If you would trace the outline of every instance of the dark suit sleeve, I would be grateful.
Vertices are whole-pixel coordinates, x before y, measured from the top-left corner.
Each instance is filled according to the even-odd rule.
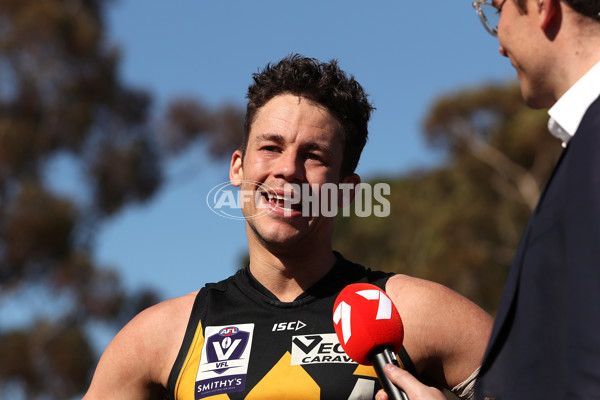
[[[600,101],[596,101],[588,111],[572,141],[573,156],[568,164],[567,205],[565,224],[565,237],[567,264],[566,278],[567,292],[566,310],[560,310],[567,313],[566,353],[568,392],[565,398],[594,398],[600,394]]]

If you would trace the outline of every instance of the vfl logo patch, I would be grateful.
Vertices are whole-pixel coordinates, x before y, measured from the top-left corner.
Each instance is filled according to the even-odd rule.
[[[321,334],[298,336],[294,336],[292,339],[291,365],[321,364],[328,363],[355,363],[351,358],[347,356],[340,344],[336,334],[330,333],[328,334]]]
[[[208,326],[205,330],[206,339],[203,346],[196,381],[195,400],[206,397],[226,393],[242,391],[245,389],[245,384],[248,367],[254,324],[238,324],[240,325],[217,326]]]

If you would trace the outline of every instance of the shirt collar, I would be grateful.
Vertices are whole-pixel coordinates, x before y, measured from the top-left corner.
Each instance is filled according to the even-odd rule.
[[[550,118],[548,124],[548,128],[551,133],[558,138],[563,141],[563,147],[566,147],[566,145],[575,133],[585,113],[589,107],[600,95],[600,62],[598,62],[568,90],[561,97],[548,112]]]

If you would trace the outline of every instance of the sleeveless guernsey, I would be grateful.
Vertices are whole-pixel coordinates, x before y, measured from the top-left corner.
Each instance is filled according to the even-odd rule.
[[[180,400],[275,399],[373,399],[380,386],[373,368],[356,364],[345,354],[338,341],[332,321],[333,304],[340,291],[348,284],[359,282],[371,283],[383,289],[390,274],[370,270],[346,260],[336,252],[337,262],[328,274],[294,301],[287,303],[280,302],[251,275],[248,268],[239,270],[234,276],[215,284],[208,284],[197,294],[183,342],[168,381],[168,398]],[[414,366],[403,348],[399,356],[402,365],[414,375]]]

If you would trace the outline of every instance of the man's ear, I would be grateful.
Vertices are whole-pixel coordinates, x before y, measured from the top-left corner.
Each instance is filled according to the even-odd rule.
[[[359,175],[355,174],[351,174],[343,179],[340,183],[341,183],[338,197],[338,207],[348,207],[353,201],[355,197],[357,186],[361,183],[361,179]]]
[[[230,166],[230,170],[229,175],[230,181],[233,186],[241,186],[243,179],[243,156],[241,150],[236,150],[232,155]]]
[[[560,0],[538,0],[537,5],[537,10],[541,18],[541,27],[548,36],[552,38],[555,37],[560,27],[562,14]]]

